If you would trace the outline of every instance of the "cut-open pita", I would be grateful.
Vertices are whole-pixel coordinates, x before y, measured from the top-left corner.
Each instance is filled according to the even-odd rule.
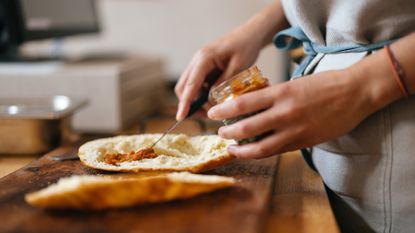
[[[94,140],[86,143],[79,148],[78,154],[83,164],[92,168],[110,171],[135,172],[144,171],[184,171],[199,172],[220,166],[234,158],[227,151],[227,147],[232,144],[236,144],[234,140],[227,140],[215,135],[189,137],[182,134],[168,134],[154,147],[155,157],[148,158],[132,161],[127,161],[116,164],[112,164],[105,161],[105,156],[111,154],[126,154],[148,148],[162,135],[159,134],[141,134],[143,135],[123,136]]]
[[[26,195],[25,200],[33,206],[42,208],[59,209],[99,210],[99,209],[127,207],[142,204],[171,201],[177,199],[184,199],[230,186],[236,182],[233,178],[212,175],[203,175],[193,174],[186,172],[174,173],[147,176],[139,175],[117,176],[74,176],[60,179],[57,183],[39,191],[32,193]]]

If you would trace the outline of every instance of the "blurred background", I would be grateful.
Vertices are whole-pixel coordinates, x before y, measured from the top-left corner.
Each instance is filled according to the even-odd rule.
[[[162,131],[171,123],[151,123],[152,129],[145,125],[154,119],[167,118],[173,122],[177,101],[172,91],[175,83],[197,49],[240,25],[273,0],[221,0],[1,0],[0,5],[0,153],[26,153],[38,143],[35,138],[54,142],[70,129],[82,133],[103,133],[112,134]],[[272,46],[267,46],[261,53],[257,64],[272,84],[286,79],[286,67],[285,56]],[[22,150],[22,137],[13,135],[39,134],[27,139],[28,151]],[[197,125],[203,125],[204,131],[209,127],[209,121],[197,119]],[[37,152],[47,150],[38,148]],[[62,125],[68,128],[62,131]],[[194,129],[192,124],[187,129]]]
[[[142,54],[155,55],[164,58],[169,81],[177,79],[189,61],[193,53],[199,48],[222,35],[227,33],[248,19],[268,4],[274,0],[148,0],[97,0],[95,1],[101,33],[95,35],[70,37],[66,38],[63,43],[63,49],[65,53],[74,56],[81,56],[91,52],[117,51],[129,53],[133,52]],[[280,73],[283,68],[281,61],[281,55],[273,46],[269,46],[262,53],[257,63],[265,74],[276,81],[279,79]],[[49,41],[37,43],[29,43],[25,46],[26,50],[32,53],[50,51]],[[48,6],[40,3],[56,2],[52,0],[33,0],[27,2],[39,2],[35,4],[48,9]],[[85,2],[85,0],[73,0],[72,2]],[[70,13],[78,16],[76,10]],[[68,0],[57,0],[57,2],[63,2]]]

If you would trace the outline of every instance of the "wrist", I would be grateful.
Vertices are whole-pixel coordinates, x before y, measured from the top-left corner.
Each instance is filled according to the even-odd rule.
[[[393,102],[398,100],[403,97],[398,85],[394,77],[394,71],[392,67],[391,68],[384,50],[380,50],[374,54],[367,57],[361,61],[350,67],[345,69],[350,75],[351,80],[355,82],[357,88],[360,90],[366,104],[373,112],[382,108]]]
[[[253,37],[255,37],[261,46],[262,47],[267,45],[271,43],[274,35],[278,32],[289,26],[289,24],[286,18],[280,1],[276,1],[272,4],[263,9],[262,11],[251,18],[244,24],[239,28],[235,30],[241,30],[246,31],[245,28],[248,28],[248,30]]]
[[[402,81],[405,85],[405,87],[409,95],[415,95],[415,71],[413,63],[414,59],[414,54],[413,52],[415,48],[415,32],[414,32],[403,38],[390,46],[393,56],[396,60],[400,67],[403,72]]]

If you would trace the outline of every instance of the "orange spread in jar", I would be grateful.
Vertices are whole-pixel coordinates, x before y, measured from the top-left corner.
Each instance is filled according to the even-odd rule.
[[[123,153],[106,154],[104,157],[104,161],[109,164],[114,165],[124,162],[129,161],[127,162],[134,161],[138,161],[144,159],[152,158],[156,158],[158,156],[155,152],[153,147],[149,147],[151,148],[146,148],[142,149],[137,152],[131,151],[130,153],[122,154]]]
[[[249,82],[244,82],[238,79],[232,81],[230,85],[233,96],[236,97],[245,93],[261,89],[267,86],[268,86],[268,84],[267,80],[266,80],[255,75],[256,76],[252,76]]]
[[[239,79],[232,80],[229,85],[230,87],[230,93],[223,93],[223,97],[219,103],[221,103],[225,101],[230,97],[235,98],[246,93],[264,88],[268,86],[268,80],[263,78],[256,75],[254,75],[248,80],[250,81],[243,81]]]
[[[225,81],[213,88],[211,90],[209,94],[209,100],[213,105],[220,104],[224,102],[229,101],[250,92],[253,92],[265,88],[269,86],[268,79],[263,76],[261,72],[257,66],[253,66],[245,70]],[[230,125],[261,112],[262,110],[257,111],[236,116],[222,120],[225,125]],[[241,139],[237,140],[238,144],[244,144],[257,141],[264,137],[265,134],[253,137]]]

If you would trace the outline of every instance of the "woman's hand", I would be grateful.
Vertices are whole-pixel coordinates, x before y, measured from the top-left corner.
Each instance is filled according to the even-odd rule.
[[[315,145],[328,140],[344,135],[355,127],[370,114],[382,107],[386,103],[380,103],[379,91],[388,94],[384,87],[389,88],[391,94],[390,99],[399,98],[399,91],[391,77],[362,78],[359,73],[348,69],[344,70],[324,72],[312,75],[243,95],[233,100],[225,102],[210,109],[208,116],[213,119],[220,120],[265,109],[265,111],[231,125],[219,128],[219,136],[230,139],[242,139],[268,132],[272,132],[269,136],[257,142],[239,146],[232,146],[228,149],[230,153],[238,157],[251,158],[261,158],[285,152]]]
[[[217,67],[224,72],[223,73],[217,82],[220,82],[238,72],[250,66],[257,59],[261,46],[253,35],[250,35],[250,28],[241,28],[210,44],[196,52],[189,64],[181,76],[178,83],[175,88],[175,92],[179,99],[179,106],[176,118],[179,120],[185,117],[189,109],[191,101],[196,98],[201,87],[208,73]]]
[[[269,136],[257,142],[239,146],[233,146],[228,149],[234,156],[249,158],[261,158],[289,151],[312,146],[342,136],[354,128],[369,115],[402,98],[403,96],[394,77],[394,69],[390,66],[385,50],[380,50],[348,68],[342,70],[322,72],[254,92],[243,95],[233,100],[225,102],[212,108],[208,113],[209,118],[220,120],[266,109],[265,111],[231,125],[220,128],[219,135],[225,138],[236,139],[248,138],[266,132],[272,132]],[[394,43],[391,47],[406,74],[405,81],[410,94],[415,94],[415,67],[413,63],[415,56],[414,50],[415,46],[415,33],[411,33]]]
[[[236,29],[227,35],[197,51],[184,71],[179,80],[175,88],[175,92],[179,99],[179,104],[178,111],[176,116],[177,120],[183,119],[188,113],[191,101],[196,98],[207,74],[216,68],[218,68],[224,72],[217,82],[218,83],[242,70],[247,68],[253,64],[257,58],[259,53],[263,46],[271,42],[272,36],[279,30],[288,25],[286,21],[279,0],[276,3],[271,5],[252,18],[246,23]]]

